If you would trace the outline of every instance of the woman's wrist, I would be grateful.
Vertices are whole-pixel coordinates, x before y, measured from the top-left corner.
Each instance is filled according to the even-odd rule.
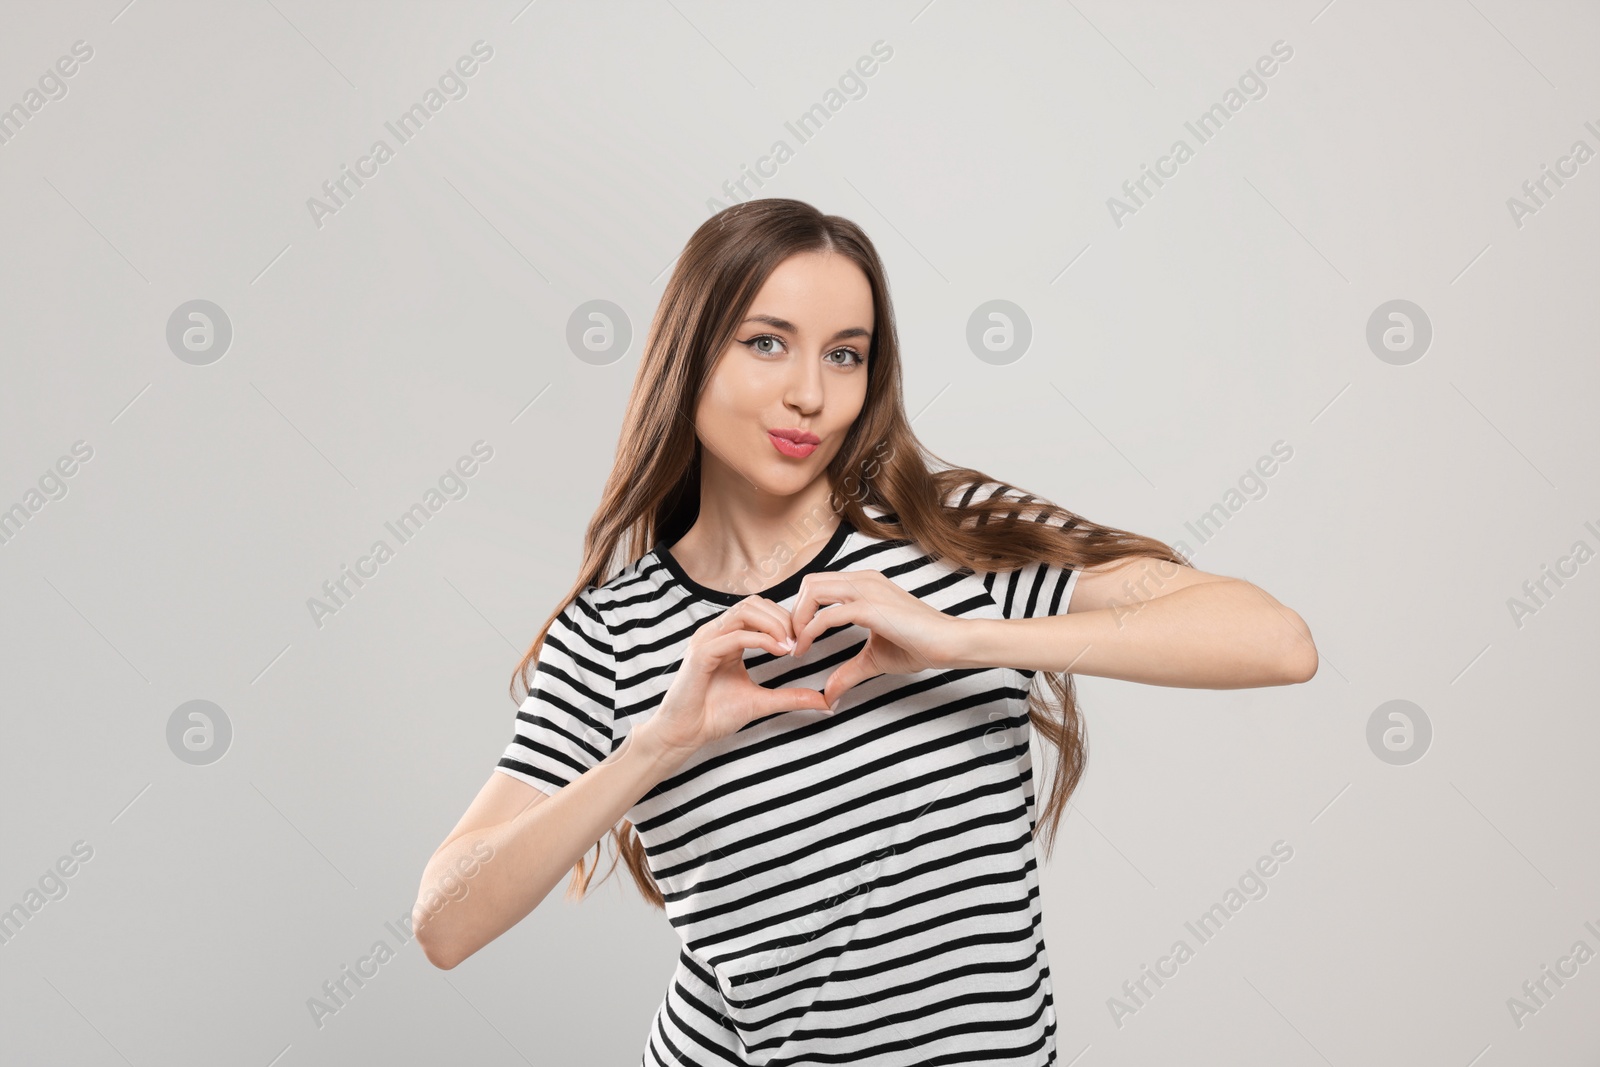
[[[1006,641],[1005,624],[1009,619],[952,618],[938,653],[941,667],[945,669],[977,669],[1004,666]]]
[[[694,748],[670,743],[661,738],[658,730],[652,727],[651,720],[647,720],[629,732],[618,752],[612,755],[620,758],[625,748],[631,751],[631,761],[644,765],[658,780],[668,777],[682,767],[695,752]]]

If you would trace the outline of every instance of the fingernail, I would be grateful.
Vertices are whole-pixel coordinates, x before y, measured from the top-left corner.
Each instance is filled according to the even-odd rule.
[[[842,698],[836,698],[830,705],[829,710],[830,714],[837,712]]]

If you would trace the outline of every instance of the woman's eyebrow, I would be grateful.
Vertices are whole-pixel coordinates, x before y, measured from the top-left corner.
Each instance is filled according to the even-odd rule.
[[[758,314],[747,318],[743,323],[760,322],[793,333],[799,333],[798,327],[788,321],[776,316]],[[851,337],[870,337],[870,331],[860,327],[853,327],[839,330],[827,341],[831,342]]]

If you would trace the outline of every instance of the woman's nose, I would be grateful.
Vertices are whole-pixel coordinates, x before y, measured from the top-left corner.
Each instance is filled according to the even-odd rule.
[[[813,410],[820,405],[822,398],[822,383],[820,357],[809,356],[795,360],[792,366],[787,385],[788,400],[795,406],[805,410]]]

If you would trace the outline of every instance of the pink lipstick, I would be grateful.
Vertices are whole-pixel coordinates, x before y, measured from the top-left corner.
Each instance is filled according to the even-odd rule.
[[[820,443],[820,438],[808,431],[797,429],[780,429],[768,431],[769,439],[780,453],[790,457],[803,458],[811,454]]]

